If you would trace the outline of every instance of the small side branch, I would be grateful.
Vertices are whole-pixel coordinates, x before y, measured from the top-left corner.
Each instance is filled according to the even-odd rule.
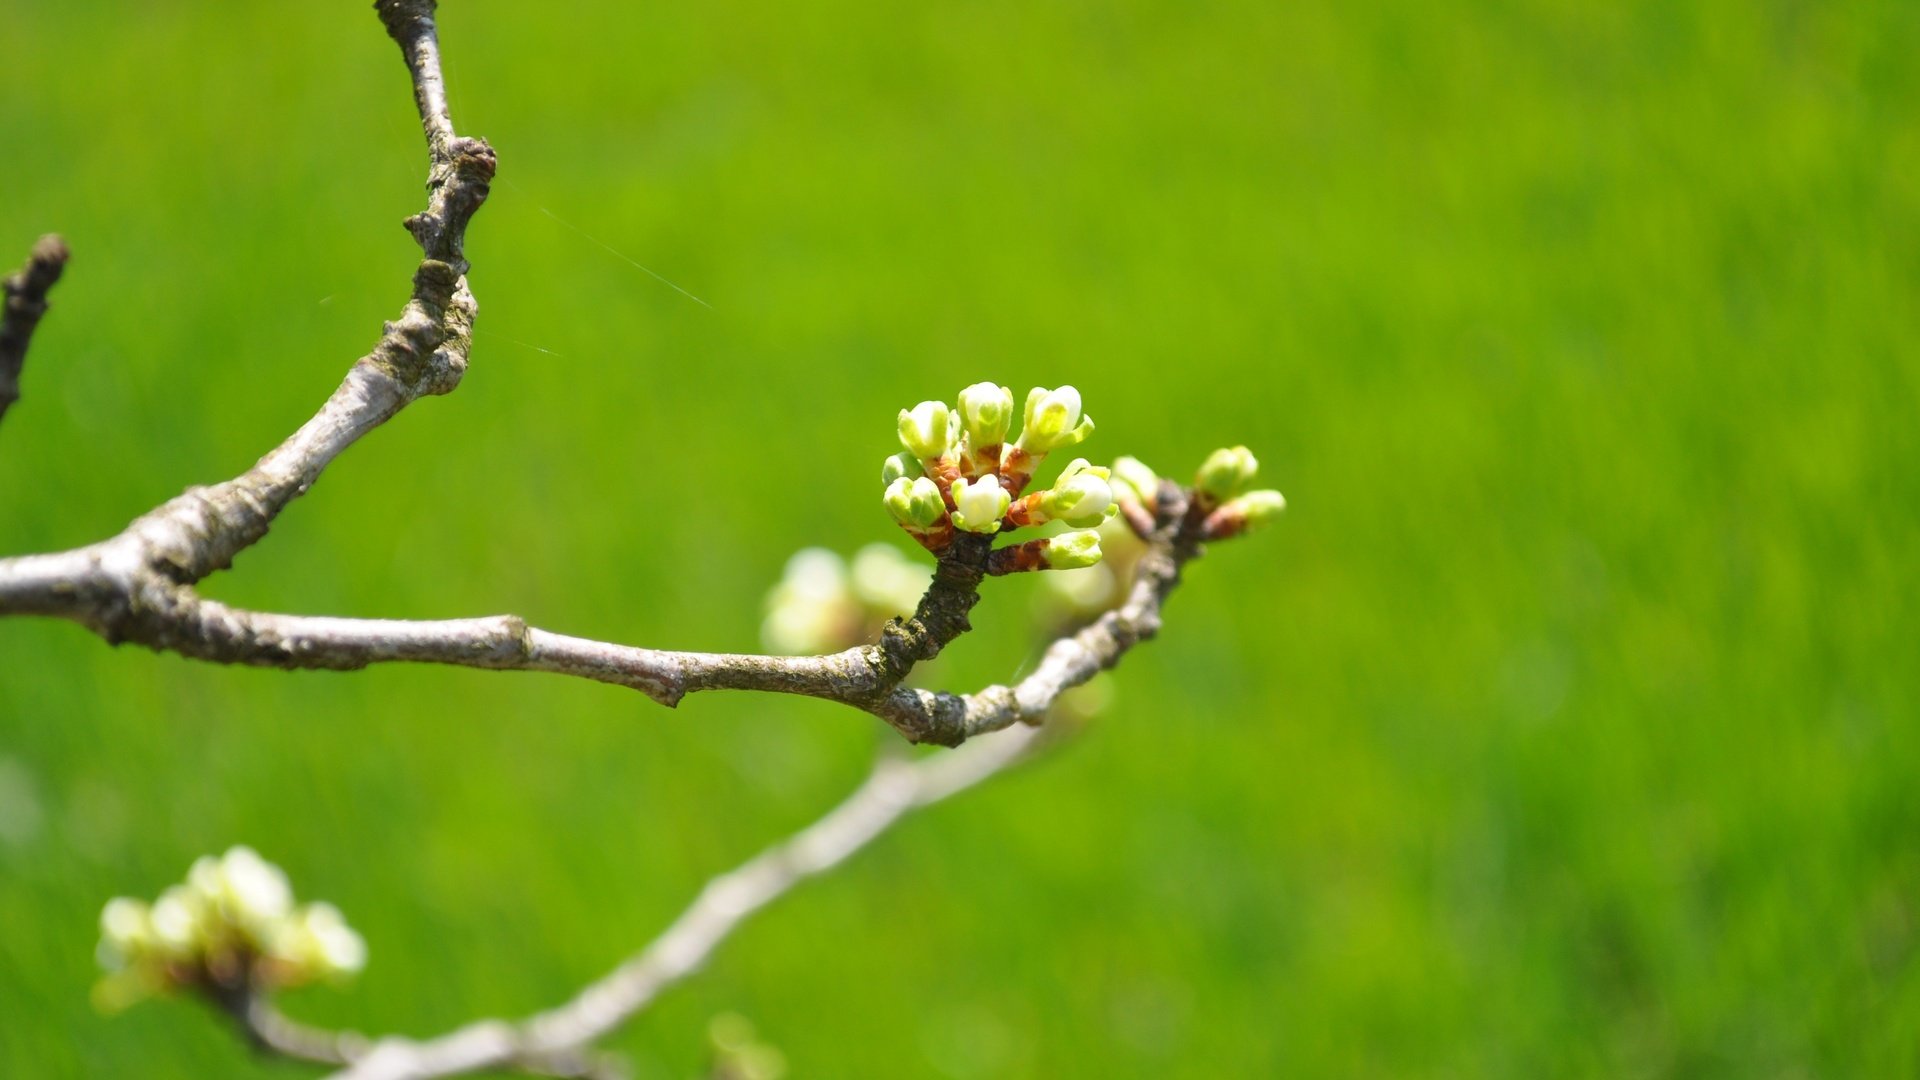
[[[731,871],[709,881],[691,905],[651,944],[563,1005],[517,1022],[485,1019],[424,1042],[391,1036],[369,1044],[303,1028],[301,1043],[348,1054],[353,1064],[336,1075],[341,1080],[426,1080],[506,1067],[546,1075],[566,1075],[589,1057],[592,1046],[651,1005],[662,993],[695,972],[742,923],[801,883],[837,867],[913,811],[959,793],[1030,756],[1046,739],[1040,729],[1023,727],[981,739],[953,753],[913,760],[887,754],[849,797],[817,821]]]
[[[71,253],[60,236],[50,234],[40,238],[23,268],[0,282],[4,289],[4,312],[0,314],[0,421],[20,395],[19,379],[34,330],[47,310],[47,293],[59,279]]]

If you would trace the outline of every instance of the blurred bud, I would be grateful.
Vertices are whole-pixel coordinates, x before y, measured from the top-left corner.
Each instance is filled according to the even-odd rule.
[[[287,876],[280,868],[262,858],[248,846],[234,846],[218,863],[219,893],[212,897],[232,920],[243,926],[258,927],[285,916],[292,907],[292,891]]]
[[[1030,453],[1040,454],[1076,444],[1092,433],[1094,426],[1090,418],[1083,417],[1081,398],[1078,390],[1069,384],[1050,391],[1036,386],[1030,391],[1025,404],[1023,429],[1018,441],[1019,447]]]
[[[1091,465],[1086,459],[1076,459],[1067,466],[1043,501],[1043,506],[1048,517],[1062,520],[1077,528],[1093,527],[1117,511],[1109,481],[1110,471],[1104,467]]]
[[[997,476],[990,475],[976,480],[959,479],[953,483],[951,490],[955,505],[952,520],[955,527],[967,531],[979,533],[991,533],[997,531],[1010,505],[1010,496],[1002,487]]]
[[[1196,477],[1196,486],[1200,491],[1217,500],[1229,498],[1245,488],[1258,471],[1258,459],[1244,446],[1214,450],[1201,466]]]
[[[138,900],[122,897],[110,901],[102,911],[99,961],[112,972],[96,987],[95,1000],[104,1008],[119,1009],[149,994],[181,987],[213,993],[235,990],[266,992],[311,981],[318,976],[337,977],[358,971],[366,961],[365,943],[332,905],[318,903],[296,910],[285,873],[249,848],[238,845],[219,858],[207,856],[194,861],[185,882],[166,888],[150,909]]]
[[[315,976],[337,979],[357,973],[365,967],[367,951],[364,939],[347,924],[339,910],[330,903],[316,902],[306,906],[289,924],[278,952]]]
[[[173,885],[163,891],[151,909],[151,923],[155,943],[159,951],[177,956],[190,955],[204,943],[203,923],[206,912],[206,902],[197,891],[182,885]]]
[[[1278,517],[1286,509],[1286,501],[1282,493],[1277,490],[1264,489],[1249,492],[1234,500],[1234,505],[1238,506],[1249,527],[1262,525]]]
[[[873,543],[857,552],[851,564],[851,583],[855,596],[872,611],[887,617],[909,615],[915,610],[930,581],[931,575],[927,565],[908,557],[890,544]]]
[[[1220,506],[1206,517],[1203,527],[1203,537],[1210,540],[1228,539],[1275,519],[1284,511],[1286,504],[1283,494],[1276,490],[1257,490],[1244,494]]]
[[[903,525],[927,529],[939,522],[946,514],[945,504],[935,483],[923,475],[910,480],[905,477],[896,478],[885,491],[883,501],[890,513]]]
[[[837,553],[815,546],[798,551],[787,561],[781,581],[769,592],[761,633],[766,647],[774,653],[807,654],[833,651],[852,643],[849,639],[857,631],[858,615],[849,592],[845,566]]]
[[[1137,458],[1130,456],[1122,456],[1114,461],[1110,471],[1116,498],[1132,500],[1152,512],[1157,506],[1160,479],[1152,470]]]
[[[910,410],[901,410],[898,420],[898,434],[903,447],[923,461],[941,458],[948,452],[954,432],[951,415],[945,402],[925,401]]]
[[[958,413],[969,447],[979,449],[998,445],[1005,441],[1012,420],[1013,398],[1010,389],[986,381],[968,387],[960,392],[958,399]]]
[[[1101,559],[1100,539],[1097,532],[1090,530],[1081,530],[1062,533],[1049,539],[1044,552],[1044,558],[1048,568],[1056,570],[1076,569],[1096,565]]]
[[[909,452],[904,451],[887,458],[883,464],[882,480],[884,484],[891,485],[895,480],[922,476],[924,471],[920,461]]]
[[[104,967],[121,968],[153,951],[156,942],[148,904],[130,897],[115,897],[106,904],[101,915],[101,944],[100,957]]]

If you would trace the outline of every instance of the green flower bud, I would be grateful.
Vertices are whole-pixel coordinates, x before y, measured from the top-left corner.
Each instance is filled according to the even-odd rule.
[[[946,404],[938,401],[924,401],[911,410],[901,410],[898,419],[898,435],[904,447],[921,460],[936,460],[948,452],[954,436],[953,419]]]
[[[1264,524],[1277,518],[1285,509],[1286,501],[1282,493],[1277,490],[1265,489],[1245,493],[1230,503],[1244,518],[1249,528]]]
[[[1076,569],[1096,565],[1101,559],[1100,539],[1097,532],[1090,530],[1083,530],[1062,533],[1049,539],[1044,552],[1044,559],[1049,569],[1057,570]]]
[[[1005,441],[1012,420],[1013,398],[1009,388],[982,381],[972,385],[961,391],[958,397],[958,415],[969,446],[977,449],[997,445]]]
[[[1010,495],[1002,487],[997,476],[991,475],[972,481],[963,478],[954,482],[951,489],[956,508],[951,518],[956,528],[977,533],[991,533],[997,531],[1011,503]]]
[[[923,468],[919,459],[909,452],[904,451],[886,459],[883,465],[882,479],[884,484],[891,485],[894,481],[903,477],[910,478],[923,476]]]
[[[1160,481],[1154,471],[1138,459],[1131,456],[1123,456],[1115,460],[1111,468],[1111,475],[1116,497],[1131,499],[1150,511],[1156,508]]]
[[[890,513],[903,525],[921,528],[931,527],[940,521],[946,512],[945,505],[935,482],[923,476],[910,479],[904,476],[895,479],[884,492],[883,501]]]
[[[1214,451],[1201,466],[1196,477],[1196,487],[1202,492],[1217,499],[1226,499],[1243,490],[1258,472],[1258,461],[1244,445],[1229,449],[1224,448]]]
[[[1091,419],[1083,416],[1081,398],[1078,390],[1069,384],[1051,391],[1038,387],[1031,389],[1025,404],[1023,429],[1017,444],[1028,452],[1040,454],[1076,444],[1090,435],[1095,428]]]
[[[1070,525],[1081,528],[1094,526],[1117,511],[1109,481],[1110,473],[1107,468],[1093,465],[1081,457],[1070,463],[1044,498],[1042,505],[1048,517],[1065,521]]]

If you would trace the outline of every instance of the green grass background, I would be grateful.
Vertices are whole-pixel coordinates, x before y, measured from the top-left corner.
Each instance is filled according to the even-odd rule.
[[[226,601],[303,612],[422,617],[514,611],[562,631],[676,648],[752,648],[762,594],[792,549],[889,537],[876,480],[897,407],[977,381],[1079,385],[1101,427],[1090,449],[1184,472],[1216,444],[1249,443],[1293,504],[1280,526],[1194,565],[1161,638],[1118,670],[1114,709],[1057,757],[922,816],[756,922],[617,1040],[646,1078],[693,1075],[709,1016],[737,1009],[790,1056],[796,1076],[1867,1076],[1920,1071],[1920,737],[1916,733],[1920,215],[1920,9],[1905,3],[1105,3],[545,5],[459,0],[441,11],[455,121],[499,148],[500,182],[469,236],[481,314],[469,377],[356,447],[209,591]],[[192,1002],[153,1002],[108,1019],[88,1005],[99,904],[114,893],[153,894],[201,853],[250,842],[365,931],[373,959],[355,987],[299,993],[288,1010],[317,1021],[417,1033],[550,1004],[652,935],[712,875],[822,811],[864,771],[877,725],[840,707],[762,697],[700,697],[669,713],[628,692],[553,678],[418,667],[306,675],[215,667],[105,644],[61,622],[0,620],[0,1074],[306,1076],[302,1067],[258,1062]],[[189,5],[8,3],[0,54],[0,261],[57,228],[76,252],[0,437],[0,552],[95,541],[186,485],[235,475],[306,417],[404,300],[425,159],[398,55],[364,4]],[[1031,582],[996,582],[941,679],[962,688],[1005,677],[1030,657]],[[566,220],[712,303],[702,308],[556,221]]]

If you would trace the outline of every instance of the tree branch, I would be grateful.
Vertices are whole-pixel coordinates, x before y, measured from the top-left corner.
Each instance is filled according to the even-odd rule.
[[[731,871],[710,880],[689,907],[652,943],[563,1005],[516,1022],[484,1019],[423,1042],[394,1036],[377,1040],[305,1027],[254,1001],[234,1016],[262,1047],[302,1060],[349,1065],[336,1075],[339,1080],[428,1080],[501,1067],[554,1076],[596,1076],[591,1047],[653,1003],[666,990],[695,972],[742,923],[796,886],[841,864],[913,811],[953,796],[1030,756],[1047,739],[1041,728],[1024,727],[987,737],[951,753],[915,760],[884,754],[858,789],[822,818]]]
[[[335,457],[421,396],[452,391],[467,366],[476,304],[467,284],[464,238],[469,221],[487,197],[496,157],[484,141],[457,135],[447,108],[431,0],[380,0],[375,7],[408,66],[429,152],[428,207],[405,222],[423,251],[407,305],[314,417],[242,476],[188,492],[139,517],[117,536],[70,551],[0,559],[0,614],[68,618],[112,643],[131,642],[197,659],[290,669],[350,670],[385,662],[430,662],[486,669],[552,672],[630,687],[669,707],[693,691],[728,689],[798,694],[837,701],[879,716],[912,741],[954,746],[975,734],[1042,717],[1060,692],[1087,679],[1158,629],[1160,606],[1199,544],[1181,505],[1163,504],[1149,567],[1128,606],[1053,647],[1038,671],[1014,687],[992,686],[967,696],[900,689],[909,672],[965,632],[991,557],[992,537],[962,532],[940,556],[934,579],[913,616],[887,625],[878,642],[821,657],[783,657],[666,651],[572,637],[538,628],[513,615],[434,621],[340,618],[242,610],[208,599],[193,587],[263,537],[282,510],[312,486]]]
[[[18,382],[33,332],[48,308],[46,295],[60,277],[71,253],[58,235],[48,234],[37,241],[25,266],[0,282],[4,290],[4,310],[0,312],[0,421],[20,395]]]

